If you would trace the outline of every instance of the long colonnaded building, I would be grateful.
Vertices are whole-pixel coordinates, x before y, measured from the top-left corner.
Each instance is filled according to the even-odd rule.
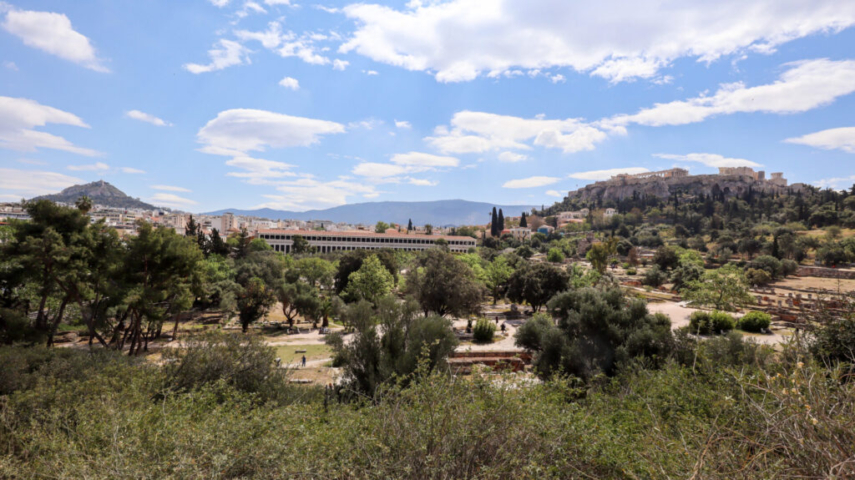
[[[442,239],[448,243],[449,250],[454,253],[466,253],[471,248],[476,247],[476,239],[466,236],[428,235],[393,233],[377,233],[361,231],[339,232],[284,230],[259,230],[258,237],[264,240],[277,252],[290,253],[292,249],[294,236],[302,236],[320,253],[339,251],[386,249],[396,249],[410,251],[421,251],[434,247],[437,240]]]

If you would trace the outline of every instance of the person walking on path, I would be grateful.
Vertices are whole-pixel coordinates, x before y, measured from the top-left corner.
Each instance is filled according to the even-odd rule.
[[[302,367],[306,368],[306,357],[304,354],[302,357]]]

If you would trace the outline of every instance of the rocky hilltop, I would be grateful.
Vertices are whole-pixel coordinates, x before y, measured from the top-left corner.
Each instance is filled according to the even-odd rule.
[[[42,196],[33,198],[32,200],[46,199],[51,201],[72,204],[79,198],[83,196],[88,196],[96,204],[107,207],[129,209],[135,209],[154,210],[158,208],[141,201],[137,198],[130,197],[114,186],[103,180],[81,185],[75,185],[67,188],[56,194]]]
[[[665,199],[674,193],[679,193],[691,195],[709,195],[715,191],[721,191],[727,196],[734,196],[744,194],[750,187],[754,192],[781,193],[793,193],[801,190],[805,186],[799,183],[787,186],[783,186],[763,180],[756,180],[750,176],[740,175],[712,175],[703,175],[681,176],[666,178],[655,177],[649,178],[627,178],[621,181],[612,180],[593,183],[578,190],[569,192],[569,198],[576,198],[583,201],[595,200],[599,198],[603,200],[621,200],[632,196],[636,193],[640,196],[653,196]]]

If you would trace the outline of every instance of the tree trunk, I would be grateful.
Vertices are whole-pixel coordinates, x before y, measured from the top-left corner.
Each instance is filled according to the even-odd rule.
[[[179,324],[180,314],[176,314],[175,317],[175,321],[172,334],[172,340],[174,341],[177,337],[178,327],[179,329]]]
[[[69,300],[67,296],[66,296],[61,303],[60,308],[58,312],[51,325],[48,335],[47,346],[50,347],[53,345],[53,341],[54,335],[61,321],[64,314],[64,311]]]
[[[45,332],[47,329],[47,322],[45,310],[45,306],[49,295],[45,292],[42,296],[40,301],[36,320],[35,325],[36,330],[40,332]]]

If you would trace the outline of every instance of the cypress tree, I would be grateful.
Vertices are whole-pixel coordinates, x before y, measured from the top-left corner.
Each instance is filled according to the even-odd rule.
[[[505,226],[503,213],[501,209],[499,209],[498,213],[499,233],[501,233],[504,229],[505,231]]]
[[[492,211],[491,228],[491,236],[493,237],[497,237],[498,235],[498,218],[497,211],[495,207],[494,206]]]
[[[409,219],[407,229],[408,232],[412,231],[413,227],[412,221],[413,220]]]
[[[526,228],[528,226],[525,212],[522,212],[522,213],[520,221],[520,227]]]

